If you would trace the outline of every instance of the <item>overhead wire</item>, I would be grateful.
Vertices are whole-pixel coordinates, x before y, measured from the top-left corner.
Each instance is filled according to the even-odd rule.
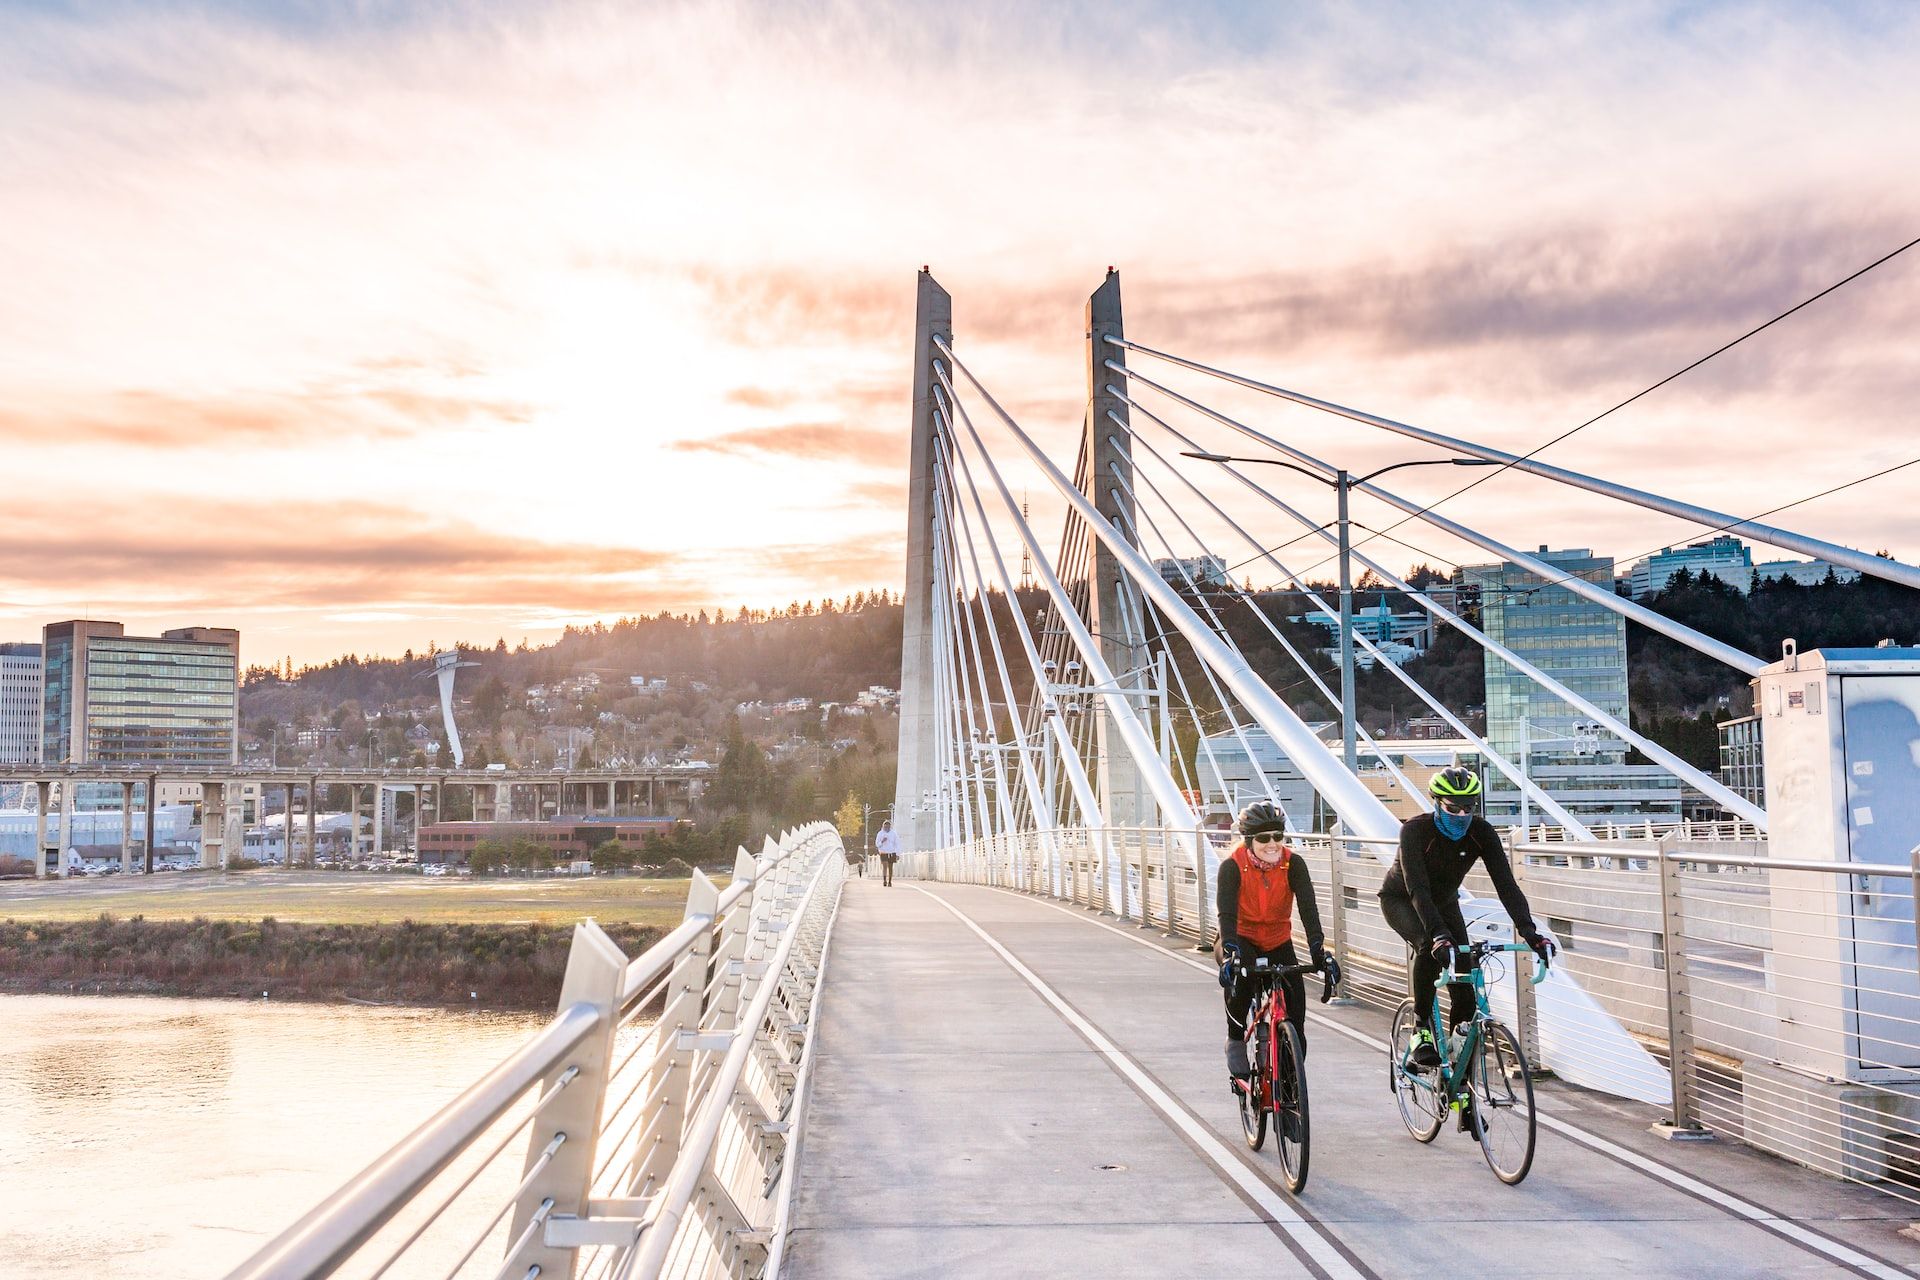
[[[1389,526],[1388,531],[1425,514],[1504,473],[1520,461],[1526,461],[1695,370],[1920,244],[1920,237],[1916,237],[1673,372],[1582,422],[1556,435],[1514,461],[1503,464]],[[1780,507],[1761,515],[1768,515],[1787,508]],[[1721,527],[1728,528],[1747,521],[1740,521]]]

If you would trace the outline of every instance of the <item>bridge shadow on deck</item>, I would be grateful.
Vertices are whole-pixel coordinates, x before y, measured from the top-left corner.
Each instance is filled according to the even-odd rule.
[[[1533,1175],[1517,1189],[1497,1184],[1468,1136],[1448,1130],[1429,1148],[1405,1135],[1385,1079],[1381,1015],[1349,1008],[1317,1018],[1308,1030],[1314,1144],[1311,1182],[1297,1202],[1280,1189],[1274,1152],[1246,1152],[1224,1074],[1219,990],[1182,943],[1072,909],[980,887],[850,882],[834,933],[785,1270],[792,1277],[1226,1276],[1423,1277],[1443,1273],[1583,1276],[1794,1277],[1913,1274],[1920,1248],[1895,1232],[1908,1221],[1899,1204],[1726,1143],[1675,1149],[1646,1134],[1647,1109],[1561,1085],[1542,1086],[1541,1115],[1580,1129],[1593,1143],[1542,1128]],[[1715,1199],[1716,1187],[1789,1220],[1756,1222]],[[1702,1182],[1676,1187],[1631,1162],[1650,1158]]]

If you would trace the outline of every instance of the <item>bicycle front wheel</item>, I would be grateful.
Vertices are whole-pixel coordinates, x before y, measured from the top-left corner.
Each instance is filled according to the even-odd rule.
[[[1468,1076],[1475,1132],[1489,1166],[1504,1184],[1517,1184],[1528,1175],[1535,1150],[1536,1126],[1532,1077],[1524,1053],[1508,1028],[1496,1021],[1483,1021]]]
[[[1291,1193],[1297,1194],[1306,1186],[1310,1151],[1310,1132],[1307,1083],[1304,1071],[1304,1046],[1297,1029],[1289,1022],[1280,1020],[1273,1038],[1273,1100],[1276,1143],[1285,1184]]]
[[[1437,1071],[1418,1072],[1410,1063],[1413,1047],[1419,1028],[1411,1000],[1403,1002],[1396,1013],[1392,1030],[1389,1063],[1390,1082],[1402,1120],[1411,1136],[1423,1143],[1431,1143],[1440,1131],[1447,1104],[1441,1093],[1441,1074]]]
[[[1262,1076],[1268,1067],[1264,1026],[1255,1023],[1248,1045],[1251,1072],[1245,1081],[1235,1081],[1234,1088],[1239,1106],[1244,1138],[1249,1149],[1257,1152],[1263,1148],[1268,1124],[1268,1108],[1267,1091],[1263,1086]]]

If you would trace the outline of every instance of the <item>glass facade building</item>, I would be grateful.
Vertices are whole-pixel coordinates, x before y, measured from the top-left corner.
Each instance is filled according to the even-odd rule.
[[[1764,808],[1766,800],[1760,717],[1746,716],[1722,722],[1719,727],[1720,779],[1728,788],[1751,803]]]
[[[119,623],[76,621],[49,625],[42,644],[46,656],[43,753],[51,762],[220,766],[237,761],[238,633],[226,629],[186,628],[154,637],[127,636]]]
[[[1592,716],[1549,692],[1490,651],[1484,657],[1488,742],[1498,753],[1517,762],[1525,755],[1529,775],[1577,818],[1628,821],[1679,817],[1682,784],[1658,766],[1625,764],[1626,745],[1594,725]],[[1621,615],[1509,562],[1462,567],[1463,582],[1479,591],[1482,631],[1620,722],[1629,720],[1625,621]],[[1534,554],[1565,577],[1578,577],[1613,592],[1614,561],[1584,548],[1557,550],[1542,547]],[[1518,820],[1519,791],[1499,773],[1488,770],[1485,815],[1498,825]]]

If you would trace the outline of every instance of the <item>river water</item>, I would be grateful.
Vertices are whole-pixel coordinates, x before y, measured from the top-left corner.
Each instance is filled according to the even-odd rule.
[[[538,1016],[352,1006],[134,997],[0,996],[0,1276],[164,1280],[223,1275],[466,1087],[542,1021]],[[518,1180],[523,1138],[496,1164],[507,1191]],[[491,1207],[467,1211],[483,1222]]]

